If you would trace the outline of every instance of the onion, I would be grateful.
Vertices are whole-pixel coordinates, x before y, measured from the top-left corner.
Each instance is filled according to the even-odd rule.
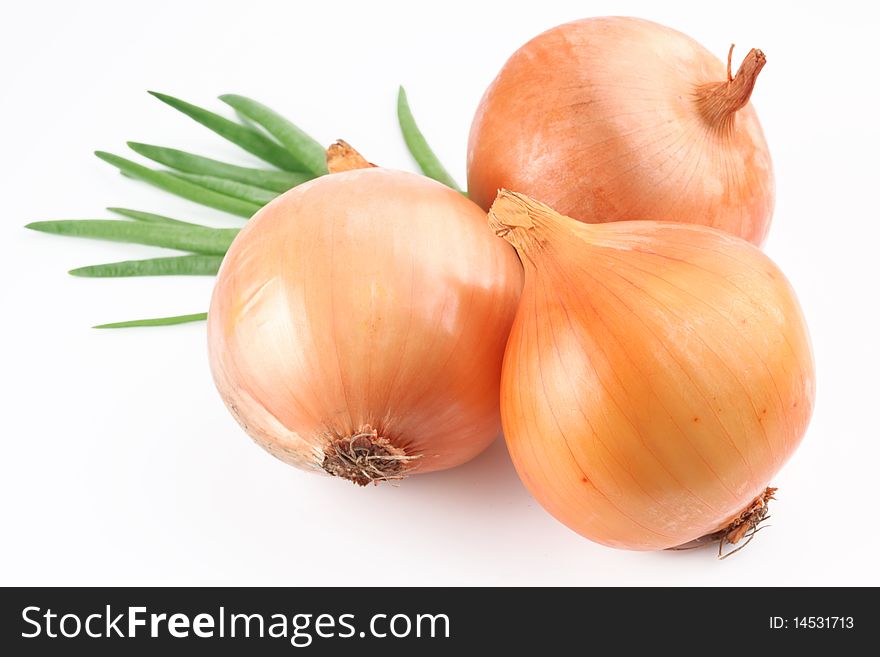
[[[755,81],[766,60],[760,50],[749,51],[736,76],[700,44],[676,31],[644,20],[620,17],[587,19],[559,26],[534,38],[511,57],[483,96],[471,129],[468,154],[468,186],[470,197],[487,210],[500,187],[513,189],[536,198],[564,214],[589,223],[649,219],[710,225],[760,245],[767,234],[774,204],[774,184],[771,161],[758,118],[749,101]]]
[[[343,477],[361,485],[457,466],[476,456],[500,433],[499,392],[502,355],[522,284],[522,269],[512,248],[493,237],[480,208],[452,189],[416,174],[366,167],[322,177],[290,190],[259,211],[232,243],[219,272],[208,318],[210,360],[215,381],[223,400],[248,434],[271,454],[292,465]],[[349,159],[334,162],[331,152],[331,170],[344,170]]]
[[[799,305],[786,278],[762,252],[747,242],[710,228],[663,222],[578,223],[523,195],[502,191],[489,213],[490,226],[516,248],[525,266],[525,285],[504,358],[501,399],[502,423],[514,464],[527,488],[556,518],[584,536],[605,545],[636,550],[671,548],[708,535],[731,544],[754,534],[774,491],[767,484],[799,445],[811,415],[814,396],[814,371],[809,337]]]

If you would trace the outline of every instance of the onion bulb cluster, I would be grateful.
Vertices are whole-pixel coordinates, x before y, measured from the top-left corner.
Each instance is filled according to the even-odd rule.
[[[483,97],[472,124],[468,149],[468,189],[471,198],[487,210],[501,187],[525,193],[564,214],[589,223],[650,219],[710,225],[760,245],[766,236],[774,205],[774,180],[769,152],[756,114],[748,99],[766,59],[759,49],[748,52],[737,74],[689,36],[663,26],[635,18],[612,17],[587,19],[558,26],[534,38],[510,57]]]
[[[299,186],[277,198],[256,214],[233,242],[218,275],[208,318],[209,355],[214,379],[224,401],[246,432],[271,454],[292,465],[336,475],[362,485],[457,466],[478,454],[500,434],[498,399],[502,355],[522,284],[522,269],[511,247],[493,237],[480,208],[457,192],[419,175],[369,166],[361,157],[335,148],[330,154],[331,170],[340,171]]]
[[[485,448],[503,430],[517,472],[536,499],[566,526],[601,544],[635,550],[667,549],[710,538],[725,546],[755,535],[775,490],[768,484],[800,443],[812,413],[815,384],[810,340],[794,291],[778,268],[758,249],[768,230],[774,199],[772,167],[763,134],[749,99],[765,57],[751,50],[736,75],[697,43],[674,30],[636,19],[604,18],[569,23],[542,34],[514,54],[484,96],[470,134],[467,184],[472,200],[426,177],[374,167],[342,141],[328,151],[329,174],[288,191],[258,212],[232,244],[219,273],[209,315],[210,360],[215,381],[228,407],[255,442],[289,464],[341,477],[363,485],[461,465]]]
[[[501,397],[503,430],[517,471],[530,492],[555,517],[585,537],[610,546],[639,550],[670,548],[709,536],[731,544],[757,529],[773,491],[767,483],[794,452],[804,433],[813,408],[814,374],[811,347],[801,310],[787,279],[761,251],[744,241],[707,227],[661,222],[623,222],[592,225],[574,221],[521,194],[502,191],[488,214],[492,229],[517,249],[525,268],[525,285],[504,358]]]

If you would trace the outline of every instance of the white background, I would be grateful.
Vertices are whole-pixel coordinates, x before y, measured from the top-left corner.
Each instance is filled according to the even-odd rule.
[[[168,2],[21,2],[6,5],[0,23],[0,110],[2,117],[0,260],[2,447],[0,468],[0,584],[420,585],[425,584],[683,585],[880,584],[878,564],[878,326],[880,143],[876,57],[877,16],[869,3],[535,2],[400,3]],[[252,161],[234,147],[145,93],[152,88],[222,111],[217,94],[248,94],[283,112],[325,144],[343,136],[374,161],[396,168],[413,168],[396,127],[396,85],[406,84],[415,115],[441,158],[461,182],[469,122],[482,92],[510,53],[536,33],[567,20],[604,13],[637,15],[677,27],[723,57],[734,40],[739,58],[755,45],[769,57],[753,97],[776,162],[778,202],[767,250],[797,288],[813,334],[819,390],[815,415],[802,447],[774,482],[780,489],[770,528],[737,557],[719,563],[711,550],[680,553],[628,553],[594,545],[557,523],[532,500],[518,481],[500,440],[483,455],[460,469],[367,489],[293,470],[261,451],[239,430],[215,392],[207,366],[204,325],[100,332],[88,327],[100,322],[206,310],[211,279],[76,279],[64,273],[75,266],[160,254],[156,249],[57,237],[25,231],[22,224],[39,219],[109,217],[103,206],[122,205],[230,227],[241,222],[125,179],[90,154],[96,147],[125,154],[125,139],[159,143],[244,163]]]

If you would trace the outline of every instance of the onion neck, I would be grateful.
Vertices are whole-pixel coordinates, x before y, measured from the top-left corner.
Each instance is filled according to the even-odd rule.
[[[721,130],[729,129],[732,125],[736,113],[748,103],[758,76],[767,61],[764,53],[758,49],[753,49],[747,54],[735,76],[731,75],[731,61],[733,50],[732,45],[728,55],[728,79],[722,82],[700,85],[696,91],[697,104],[701,114],[710,125]]]
[[[502,237],[516,249],[522,260],[531,259],[530,254],[546,244],[549,230],[565,218],[551,208],[525,195],[505,189],[501,189],[489,210],[488,217],[489,226],[497,236]]]
[[[328,171],[330,174],[359,169],[372,168],[378,166],[369,162],[357,151],[353,147],[343,140],[337,140],[334,144],[330,145],[326,151],[326,160]]]

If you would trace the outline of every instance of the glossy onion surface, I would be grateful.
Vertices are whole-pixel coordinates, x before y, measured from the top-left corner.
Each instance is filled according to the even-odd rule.
[[[767,234],[774,205],[774,180],[769,152],[756,114],[748,99],[765,57],[757,50],[748,54],[736,81],[729,84],[725,64],[689,36],[663,26],[636,18],[594,18],[561,25],[534,38],[511,56],[484,95],[471,126],[468,155],[468,187],[471,198],[487,210],[500,187],[522,192],[577,220],[593,223],[627,220],[662,220],[710,225],[760,245]]]
[[[275,456],[295,466],[321,469],[332,441],[369,433],[407,457],[405,473],[437,470],[461,464],[482,451],[500,432],[498,397],[502,354],[522,284],[522,269],[513,250],[490,232],[481,209],[458,193],[416,174],[374,168],[332,174],[294,188],[262,209],[233,242],[220,270],[209,314],[210,359],[216,384],[227,406],[254,440]]]

